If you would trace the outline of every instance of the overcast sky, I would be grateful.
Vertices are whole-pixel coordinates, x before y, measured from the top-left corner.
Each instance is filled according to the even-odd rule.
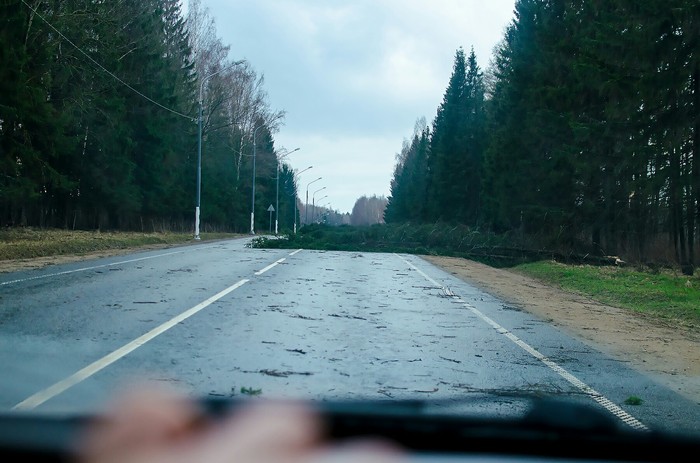
[[[416,119],[423,117],[431,124],[450,77],[455,52],[461,46],[468,52],[473,45],[482,70],[488,66],[493,50],[513,16],[514,0],[326,0],[202,0],[216,21],[219,38],[231,47],[231,60],[246,59],[265,79],[265,86],[273,109],[287,111],[284,124],[275,136],[276,148],[301,149],[289,156],[288,163],[300,171],[309,166],[314,167],[300,175],[299,190],[302,202],[305,198],[308,182],[323,177],[309,187],[309,202],[318,188],[327,187],[316,194],[317,206],[329,202],[332,209],[350,213],[356,199],[363,195],[388,196],[396,156],[404,139],[411,136]]]

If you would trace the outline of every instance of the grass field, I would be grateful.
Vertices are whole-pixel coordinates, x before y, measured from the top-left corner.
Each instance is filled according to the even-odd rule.
[[[182,244],[194,241],[192,234],[178,233],[101,232],[97,231],[74,231],[50,229],[14,228],[0,231],[0,261],[5,260],[22,259],[63,255],[79,255],[99,251],[135,248],[157,245],[167,245]],[[199,236],[203,240],[222,239],[235,237],[240,235],[221,233],[203,233]]]
[[[654,272],[622,267],[575,265],[567,265],[551,261],[542,261],[515,266],[513,270],[549,283],[553,283],[565,290],[574,291],[606,304],[629,309],[677,324],[685,325],[689,327],[700,328],[700,276],[689,277],[669,270]]]

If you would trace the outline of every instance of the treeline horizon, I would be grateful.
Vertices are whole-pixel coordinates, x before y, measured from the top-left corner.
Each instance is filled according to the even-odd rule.
[[[284,230],[293,228],[297,188],[294,171],[284,162],[285,148],[275,146],[273,135],[283,122],[284,112],[272,109],[264,88],[264,79],[249,63],[230,60],[228,47],[218,38],[215,22],[200,0],[191,0],[185,17],[178,0],[126,0],[114,3],[94,0],[67,0],[59,2],[9,1],[0,6],[0,56],[4,57],[0,77],[0,225],[50,227],[73,229],[114,229],[152,231],[193,231],[197,186],[198,118],[200,95],[202,103],[201,217],[202,231],[249,232],[251,211],[254,203],[256,229],[268,230],[268,205],[277,205],[277,170],[279,162],[279,227]],[[255,157],[255,200],[253,196],[253,153]]]
[[[484,72],[478,64],[473,50],[468,54],[461,48],[456,51],[453,72],[436,115],[430,126],[421,118],[398,154],[385,219],[389,223],[456,223],[487,231],[533,238],[540,246],[575,252],[620,256],[635,263],[674,261],[689,275],[697,265],[700,212],[700,4],[695,0],[516,0],[513,18]]]

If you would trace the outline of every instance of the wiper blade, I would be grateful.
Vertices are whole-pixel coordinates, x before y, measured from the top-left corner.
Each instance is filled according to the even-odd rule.
[[[359,414],[368,414],[412,416],[425,414],[430,403],[424,400],[333,400],[327,401],[318,401],[305,402],[325,416],[336,414],[350,415]],[[207,397],[201,402],[206,412],[210,413],[216,416],[223,415],[234,412],[239,406],[248,404],[257,399]]]
[[[595,407],[572,401],[543,399],[533,401],[532,408],[522,417],[499,418],[479,416],[462,416],[450,414],[418,413],[410,414],[410,409],[415,407],[419,410],[431,409],[428,402],[402,404],[370,403],[360,406],[349,407],[345,403],[338,409],[334,403],[322,403],[322,411],[329,424],[331,436],[336,439],[353,438],[359,436],[378,436],[389,439],[412,451],[423,452],[510,455],[517,456],[583,458],[626,461],[686,461],[685,452],[700,452],[700,440],[695,436],[676,435],[658,431],[636,430],[617,420],[609,414]]]

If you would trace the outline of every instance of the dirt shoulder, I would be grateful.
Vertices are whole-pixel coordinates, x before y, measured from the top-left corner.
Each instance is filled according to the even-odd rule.
[[[246,237],[248,235],[240,235],[229,238],[221,239],[214,239],[197,242],[197,241],[177,243],[145,245],[133,247],[118,248],[79,254],[59,255],[32,258],[0,260],[0,273],[3,273],[35,269],[55,265],[82,261],[100,258],[117,256],[131,254],[135,252],[164,249],[200,244],[205,242],[210,243]]]
[[[156,245],[133,248],[114,249],[110,250],[91,252],[79,255],[60,255],[22,259],[12,259],[0,261],[0,273],[4,273],[42,268],[48,266],[82,261],[86,260],[130,254],[134,252],[151,250],[164,249],[176,246],[177,245]]]
[[[567,292],[511,270],[493,268],[476,262],[460,258],[433,256],[420,256],[425,260],[501,299],[506,303],[515,305],[571,333],[601,351],[628,364],[694,401],[700,404],[700,336],[683,328],[667,326],[649,317],[622,309],[605,305],[578,294]]]

